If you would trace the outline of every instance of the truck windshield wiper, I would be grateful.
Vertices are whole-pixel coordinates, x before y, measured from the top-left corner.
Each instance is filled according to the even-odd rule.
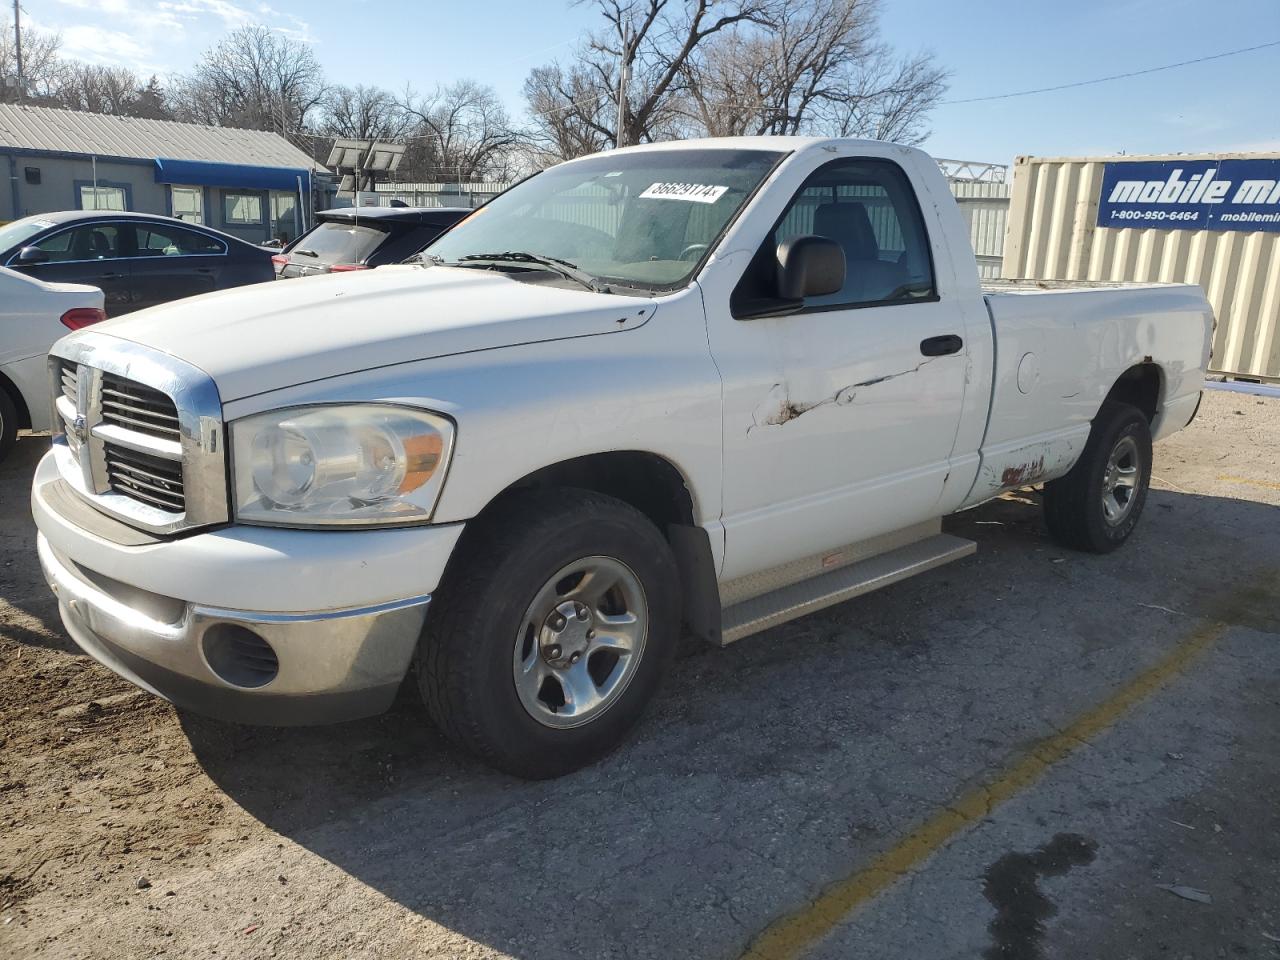
[[[569,261],[522,251],[508,251],[497,253],[474,254],[461,257],[457,262],[461,264],[473,261],[508,262],[540,265],[566,278],[576,281],[594,292],[609,293],[609,288],[600,284],[596,278]]]

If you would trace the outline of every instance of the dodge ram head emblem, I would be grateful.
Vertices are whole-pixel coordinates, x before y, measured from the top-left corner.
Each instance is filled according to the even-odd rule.
[[[70,424],[68,428],[73,437],[80,443],[86,442],[88,438],[88,431],[87,420],[83,414],[78,414]]]

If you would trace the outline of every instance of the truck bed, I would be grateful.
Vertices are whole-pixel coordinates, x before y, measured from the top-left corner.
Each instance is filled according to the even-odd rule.
[[[1151,429],[1156,439],[1185,425],[1195,407],[1203,379],[1211,317],[1203,292],[1196,285],[1178,284],[1019,280],[999,280],[981,284],[996,346],[989,420],[982,447],[982,467],[968,502],[969,506],[1012,486],[1044,481],[1063,475],[1080,455],[1094,417],[1111,388],[1126,371],[1148,363],[1160,378]]]

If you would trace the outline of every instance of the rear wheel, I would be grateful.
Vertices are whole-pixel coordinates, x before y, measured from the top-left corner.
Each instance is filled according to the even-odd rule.
[[[460,746],[503,771],[534,779],[558,776],[588,764],[612,749],[632,726],[655,691],[678,638],[679,590],[675,561],[663,536],[645,516],[621,501],[588,491],[558,489],[515,495],[478,522],[433,600],[419,654],[419,686],[437,726]]]
[[[1070,548],[1097,553],[1109,552],[1125,541],[1135,528],[1144,507],[1151,477],[1152,454],[1150,429],[1145,415],[1134,406],[1107,401],[1100,410],[1080,459],[1068,474],[1045,485],[1043,499],[1046,526],[1056,541]]]

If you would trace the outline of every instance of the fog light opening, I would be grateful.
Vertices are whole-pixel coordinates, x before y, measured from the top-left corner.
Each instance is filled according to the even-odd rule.
[[[234,624],[214,624],[203,634],[202,643],[205,660],[212,671],[221,679],[230,685],[242,688],[256,688],[264,686],[274,680],[279,670],[278,658],[270,645],[261,637],[248,628]]]

